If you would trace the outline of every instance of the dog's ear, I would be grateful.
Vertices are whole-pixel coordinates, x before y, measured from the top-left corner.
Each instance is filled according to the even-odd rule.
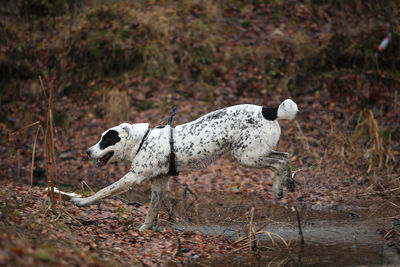
[[[125,138],[130,135],[130,130],[128,126],[125,126],[122,128],[122,132],[120,133],[120,137]]]
[[[127,123],[123,123],[119,125],[119,126],[121,130],[119,131],[119,135],[121,138],[125,138],[131,135],[132,135],[132,125]]]
[[[131,125],[131,129],[133,134],[134,135],[139,138],[142,138],[145,134],[149,127],[149,124],[147,123],[139,123]]]

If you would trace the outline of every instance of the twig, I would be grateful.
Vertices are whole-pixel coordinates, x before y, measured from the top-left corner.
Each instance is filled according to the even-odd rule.
[[[285,245],[288,250],[290,247],[290,243],[292,242],[287,243],[284,239],[283,237],[278,234],[266,231],[262,231],[254,233],[257,234],[263,233],[268,235],[273,243],[278,247],[276,241],[275,243],[272,237],[272,235],[277,236]]]
[[[264,224],[256,230],[253,229],[253,231],[254,235],[259,234],[264,232],[262,230],[269,225],[270,225],[270,223],[266,223]],[[247,235],[242,237],[241,237],[232,243],[232,245],[235,245],[248,239],[250,237]],[[281,223],[271,219],[267,219],[270,221],[274,224],[283,224]],[[289,223],[288,225],[290,225]]]
[[[253,227],[254,211],[254,207],[252,207],[250,211],[250,217],[249,228],[248,237],[250,245],[249,250],[251,253],[254,249],[253,242]]]
[[[239,243],[247,239],[249,237],[247,236],[243,236],[245,237],[240,237],[239,239],[232,243],[232,245],[238,244]]]
[[[143,206],[144,204],[137,201],[130,201],[120,196],[114,196],[114,198],[118,199],[125,203],[127,205]]]
[[[400,206],[392,202],[388,202],[398,208],[400,208]]]
[[[83,225],[83,224],[72,215],[67,211],[60,205],[59,208],[73,220],[77,222],[78,224]]]
[[[274,240],[270,232],[266,231],[262,232],[268,235],[270,239],[273,244],[274,245],[279,248],[279,246]]]
[[[391,192],[400,191],[400,187],[397,188],[389,189],[381,191],[377,191],[369,192],[361,194],[356,194],[350,196],[358,197],[371,195],[378,194],[390,193]]]
[[[20,158],[21,150],[19,149],[18,148],[16,152],[17,160],[17,178],[19,181],[21,170],[21,156]]]
[[[84,189],[83,185],[85,185],[87,188],[88,186],[88,188],[93,194],[94,190],[83,180],[82,181],[82,189]]]
[[[179,236],[177,239],[178,246],[177,249],[177,253],[176,251],[175,256],[179,256],[182,255],[182,250],[180,238]]]
[[[118,220],[119,219],[115,216],[108,216],[110,217],[101,218],[93,220],[88,220],[80,218],[75,218],[83,225],[89,225],[95,223],[99,221],[110,219]]]
[[[301,245],[304,245],[304,238],[302,230],[301,222],[299,213],[297,208],[295,204],[294,207],[296,214],[298,225],[299,230],[300,242]]]
[[[180,183],[177,179],[176,177],[173,178],[174,182],[175,182],[184,189],[184,193],[185,195],[187,191],[188,192],[194,196],[196,200],[198,199],[196,194],[185,184]]]
[[[345,10],[346,10],[344,2],[344,0],[340,0],[340,7],[342,15],[341,17],[342,23],[342,28],[345,34],[347,40],[348,36],[349,38],[348,22],[347,24],[346,14]]]
[[[125,204],[127,205],[131,205],[141,206],[145,205],[137,201],[130,201]]]
[[[45,98],[47,98],[47,96],[46,92],[44,88],[43,81],[40,75],[39,78],[39,79],[42,90]]]
[[[307,142],[307,139],[304,134],[298,122],[296,120],[294,121],[297,129],[300,135],[301,136],[296,138],[299,138],[302,144],[304,149],[307,151],[311,148],[310,147],[308,140]]]
[[[252,245],[249,243],[248,243],[244,245],[243,246],[231,251],[230,252],[230,253],[234,253],[241,250],[246,248]]]
[[[32,154],[31,166],[30,175],[30,181],[32,187],[33,184],[33,179],[34,165],[34,161],[36,149],[36,146],[38,134],[41,127],[40,124],[37,129],[34,141],[33,149]]]
[[[163,198],[162,203],[168,215],[168,217],[167,221],[171,222],[172,221],[173,223],[174,219],[174,215],[172,211],[165,202]]]
[[[117,220],[119,219],[115,216],[111,216],[103,218],[96,219],[92,220],[88,220],[80,218],[77,218],[72,215],[61,206],[59,206],[61,210],[65,212],[71,219],[75,221],[82,226],[85,225],[89,225],[94,223],[100,221],[108,219],[113,219]]]
[[[9,134],[9,136],[12,136],[19,132],[31,127],[36,125],[41,123],[39,122],[41,121],[37,121],[35,122],[30,124],[26,126],[24,126],[24,127]]]
[[[196,201],[194,206],[195,210],[195,216],[196,224],[198,229],[198,233],[201,233],[200,222],[199,217],[198,206],[198,202]]]

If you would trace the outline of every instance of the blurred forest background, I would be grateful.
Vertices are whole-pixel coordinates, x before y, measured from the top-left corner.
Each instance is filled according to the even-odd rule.
[[[62,253],[44,244],[67,234],[59,228],[61,223],[49,215],[43,190],[49,176],[49,160],[46,153],[46,119],[50,91],[54,124],[54,160],[55,186],[69,191],[80,190],[83,183],[96,190],[109,184],[123,175],[129,169],[129,164],[111,164],[100,170],[85,158],[85,149],[97,142],[101,132],[121,122],[149,122],[153,127],[169,114],[172,106],[177,106],[176,124],[185,123],[215,109],[242,103],[275,106],[287,98],[292,98],[302,111],[294,122],[282,122],[282,135],[279,150],[290,152],[294,170],[298,170],[298,190],[293,193],[286,192],[280,203],[312,203],[320,206],[380,199],[398,200],[400,193],[399,159],[400,155],[400,106],[398,97],[400,86],[400,25],[400,4],[396,1],[317,0],[263,1],[222,0],[155,1],[57,0],[10,0],[0,2],[0,166],[2,227],[10,232],[1,236],[0,263],[46,262],[54,263],[58,256],[67,263],[85,262],[89,264],[121,262],[110,254],[106,254],[89,238],[70,236],[60,246],[70,248]],[[183,174],[171,185],[180,191],[183,185],[198,193],[220,191],[271,198],[272,173],[264,170],[250,170],[232,163],[229,157],[225,157],[208,169],[197,173]],[[140,251],[165,242],[178,237],[173,233],[158,233],[151,237],[138,235],[132,227],[130,234],[140,246],[132,246],[124,259],[145,264],[173,262],[177,264],[188,261],[184,256],[150,255]],[[132,206],[126,206],[126,212],[118,209],[115,200],[109,200],[110,206],[125,219],[126,225],[138,224],[144,217],[139,211],[132,220]],[[149,189],[146,183],[141,189],[133,189],[128,199],[146,203]],[[66,223],[80,214],[77,208],[63,202],[60,206]],[[222,242],[221,251],[229,247],[224,240],[195,235],[197,242]],[[54,230],[45,241],[37,243],[40,234],[49,233],[49,227]],[[377,47],[387,37],[391,40],[385,49]],[[180,236],[182,243],[190,243],[194,236]],[[212,253],[203,247],[197,247],[197,254]],[[171,250],[178,248],[174,241],[170,245]],[[118,229],[114,231],[127,232],[127,228]],[[145,203],[139,209],[147,210]],[[76,225],[76,232],[83,230]],[[43,80],[43,91],[39,77]],[[76,247],[84,248],[82,253]]]

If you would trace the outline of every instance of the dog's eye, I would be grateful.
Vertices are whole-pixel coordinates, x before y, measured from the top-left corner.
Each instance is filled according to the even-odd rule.
[[[104,135],[99,145],[100,147],[100,149],[104,149],[112,145],[114,145],[120,141],[121,139],[119,136],[118,132],[114,130],[110,130]]]

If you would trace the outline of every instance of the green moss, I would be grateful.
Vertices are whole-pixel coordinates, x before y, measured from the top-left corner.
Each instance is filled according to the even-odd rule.
[[[200,47],[193,50],[193,62],[194,64],[203,65],[209,65],[213,60],[212,52],[205,47]]]
[[[157,103],[149,99],[145,99],[145,100],[138,102],[138,104],[136,105],[138,109],[142,111],[143,110],[147,110],[151,109],[156,108]]]
[[[36,250],[36,258],[43,261],[53,261],[54,259],[51,255],[51,254],[48,248],[39,248],[37,249]]]

